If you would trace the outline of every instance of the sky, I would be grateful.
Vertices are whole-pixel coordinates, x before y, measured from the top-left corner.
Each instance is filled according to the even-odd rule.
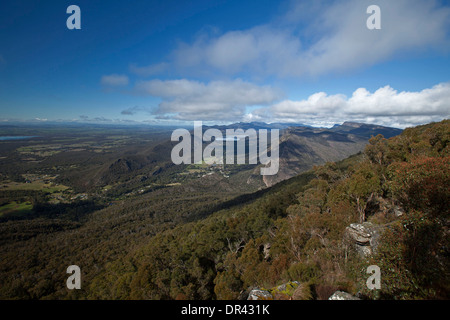
[[[252,121],[300,123],[328,127],[348,120],[403,128],[450,118],[450,2],[442,0],[404,0],[276,1],[272,0],[134,1],[63,0],[53,1],[7,1],[0,2],[0,122],[25,121],[45,122],[64,121],[101,123],[177,125],[202,121],[210,125]],[[67,22],[74,13],[66,10],[71,4],[80,7],[80,29],[68,29]],[[380,7],[379,29],[368,29],[368,22],[374,22],[374,11],[366,11],[371,4]]]

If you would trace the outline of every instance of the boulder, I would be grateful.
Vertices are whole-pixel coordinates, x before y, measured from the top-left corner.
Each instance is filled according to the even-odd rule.
[[[273,289],[279,292],[288,292],[292,293],[292,291],[296,289],[300,284],[298,281],[293,281],[286,283],[276,287],[277,288]]]
[[[247,301],[248,300],[272,300],[273,298],[272,294],[269,291],[260,289],[254,289],[250,291]]]
[[[336,291],[327,299],[330,300],[360,300],[360,299],[346,292],[340,291]]]
[[[354,223],[347,227],[345,234],[346,242],[360,254],[363,256],[368,256],[375,252],[379,243],[380,231],[381,226],[376,226],[369,222],[362,223]]]

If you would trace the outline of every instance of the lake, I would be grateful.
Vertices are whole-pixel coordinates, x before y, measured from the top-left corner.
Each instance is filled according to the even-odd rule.
[[[17,140],[28,139],[38,137],[36,136],[0,136],[0,141],[5,140]]]

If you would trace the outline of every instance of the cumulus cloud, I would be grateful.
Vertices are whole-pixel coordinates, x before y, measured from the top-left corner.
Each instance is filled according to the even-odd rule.
[[[128,76],[124,75],[113,74],[109,75],[106,75],[102,76],[101,80],[101,84],[107,86],[117,87],[118,86],[124,86],[128,85],[129,81],[129,80]]]
[[[364,88],[359,88],[353,92],[351,98],[341,94],[329,95],[323,92],[315,93],[307,99],[298,101],[286,100],[279,102],[267,107],[257,109],[248,115],[246,119],[271,122],[290,122],[303,123],[318,126],[329,126],[333,124],[350,120],[368,123],[374,123],[403,128],[434,121],[439,121],[450,116],[450,83],[442,83],[418,92],[397,91],[389,86],[382,87],[372,93]]]
[[[313,5],[294,1],[288,13],[273,22],[248,29],[227,32],[219,36],[215,35],[202,34],[192,43],[182,43],[173,53],[174,62],[178,67],[193,71],[209,69],[227,74],[237,74],[248,71],[264,76],[295,77],[309,75],[315,76],[332,72],[341,72],[365,66],[369,66],[393,57],[397,54],[421,49],[449,47],[450,7],[440,7],[438,1],[404,0],[378,0],[377,4],[381,9],[381,30],[369,30],[366,26],[366,21],[369,16],[365,11],[374,1],[360,0],[347,0],[330,2],[315,1]]]
[[[212,81],[208,83],[184,79],[160,81],[159,80],[141,81],[136,84],[136,90],[141,93],[161,98],[162,101],[153,113],[160,119],[205,120],[215,120],[229,121],[240,120],[245,113],[247,106],[259,106],[268,105],[280,99],[282,95],[280,91],[276,90],[269,86],[258,86],[238,79],[231,81]]]
[[[190,43],[180,43],[169,56],[169,61],[143,66],[133,64],[129,65],[129,72],[140,77],[150,77],[169,71],[182,77],[201,75],[214,79],[225,79],[236,78],[265,80],[269,79],[314,77],[336,73],[344,73],[380,63],[401,55],[449,49],[450,7],[439,0],[388,0],[296,1],[292,0],[285,13],[267,23],[242,30],[221,32],[201,33]],[[205,82],[185,79],[171,80],[141,80],[135,83],[135,92],[155,97],[161,100],[157,107],[145,110],[140,107],[132,107],[122,111],[122,115],[132,115],[144,111],[151,113],[154,119],[167,120],[191,120],[293,122],[321,126],[326,126],[349,120],[403,127],[441,120],[449,116],[450,83],[442,83],[430,88],[415,92],[399,92],[388,85],[370,93],[366,88],[357,88],[349,98],[343,94],[329,95],[324,92],[318,92],[301,101],[281,100],[284,94],[270,86],[260,86],[241,80],[225,80]],[[366,10],[372,3],[381,7],[381,30],[370,30],[365,26],[369,15]],[[110,87],[129,85],[128,77],[123,75],[109,75],[102,78],[102,84]]]

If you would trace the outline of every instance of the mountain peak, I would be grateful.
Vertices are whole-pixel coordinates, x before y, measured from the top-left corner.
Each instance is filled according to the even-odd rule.
[[[363,123],[353,122],[349,121],[345,121],[341,126],[344,126],[358,128],[360,127],[365,124]]]

